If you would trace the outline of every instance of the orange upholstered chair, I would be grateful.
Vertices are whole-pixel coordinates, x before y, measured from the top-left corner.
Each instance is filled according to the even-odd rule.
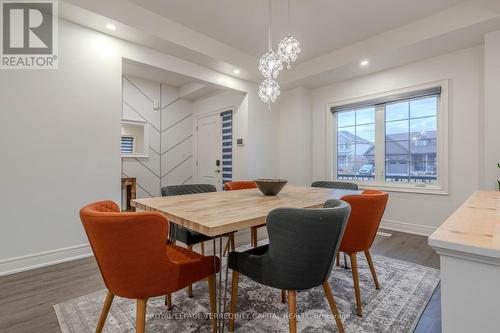
[[[115,295],[123,298],[137,299],[136,320],[136,332],[144,332],[147,298],[169,294],[186,287],[190,284],[208,277],[211,312],[215,314],[215,273],[221,268],[217,257],[214,266],[214,257],[203,256],[188,250],[166,242],[168,234],[168,221],[162,214],[155,212],[136,212],[121,213],[119,208],[113,201],[100,201],[84,207],[80,210],[80,217],[93,251],[104,281],[108,291],[97,326],[96,332],[102,332],[105,321]],[[216,328],[216,322],[213,318],[212,323],[213,332]]]
[[[252,189],[257,188],[257,184],[255,182],[251,181],[235,181],[231,182],[228,182],[224,184],[224,189],[229,191],[233,190],[237,190]],[[257,244],[258,237],[257,231],[258,229],[265,226],[265,224],[262,225],[251,227],[251,245],[256,248]]]
[[[346,195],[340,199],[349,203],[351,207],[351,213],[349,219],[339,250],[349,255],[351,262],[356,300],[357,314],[362,317],[362,306],[359,286],[358,271],[356,256],[357,252],[364,252],[375,284],[376,289],[380,289],[378,280],[369,249],[370,249],[375,238],[388,200],[388,193],[374,190],[365,190],[359,195]],[[339,260],[337,256],[337,265]]]

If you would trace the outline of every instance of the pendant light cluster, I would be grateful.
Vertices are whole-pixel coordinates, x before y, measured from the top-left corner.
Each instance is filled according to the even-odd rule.
[[[265,78],[261,83],[259,87],[258,94],[262,101],[269,104],[276,102],[277,99],[280,93],[280,88],[278,82],[275,80],[284,67],[282,63],[286,63],[287,69],[291,69],[291,63],[297,60],[298,55],[301,51],[299,42],[294,37],[289,34],[280,41],[277,51],[272,50],[272,0],[269,0],[269,40],[268,51],[261,57],[258,68],[259,70]],[[290,20],[290,9],[289,0],[288,1],[288,25]]]

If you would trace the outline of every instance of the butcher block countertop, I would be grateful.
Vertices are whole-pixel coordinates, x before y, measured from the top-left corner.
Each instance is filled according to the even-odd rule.
[[[439,252],[452,252],[466,254],[476,257],[487,257],[497,262],[500,258],[500,192],[479,191],[474,193],[429,237],[429,245],[434,248]]]

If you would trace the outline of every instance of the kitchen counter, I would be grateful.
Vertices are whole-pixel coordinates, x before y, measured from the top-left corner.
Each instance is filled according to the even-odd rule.
[[[497,312],[500,307],[500,192],[486,192],[482,191],[473,193],[429,238],[429,245],[435,249],[440,256],[441,270],[441,284],[442,328],[444,333],[451,332],[470,332],[476,330],[483,332],[500,332],[500,317]]]

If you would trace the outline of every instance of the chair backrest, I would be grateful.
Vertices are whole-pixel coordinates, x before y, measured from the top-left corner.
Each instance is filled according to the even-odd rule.
[[[349,205],[345,202],[338,200],[330,200],[325,203],[326,208],[310,209],[278,208],[270,212],[267,219],[267,227],[269,235],[269,248],[267,259],[272,265],[273,271],[268,273],[275,282],[274,285],[286,286],[290,290],[302,290],[321,285],[330,275],[335,257],[346,226],[350,211]]]
[[[331,181],[316,181],[311,184],[311,187],[327,188],[332,189],[355,190],[358,190],[358,185],[354,183],[345,182]]]
[[[121,213],[119,207],[113,201],[99,201],[83,207],[80,211],[80,217],[106,286],[110,292],[121,297],[134,298],[141,298],[161,295],[170,279],[175,279],[174,264],[169,261],[165,251],[166,242],[168,231],[168,224],[166,218],[159,212],[133,212]]]
[[[257,184],[255,182],[251,181],[234,181],[232,182],[228,182],[224,184],[224,189],[227,190],[235,190],[252,189],[257,188]]]
[[[348,224],[341,244],[341,250],[345,252],[350,253],[368,250],[371,246],[374,240],[387,204],[388,196],[387,192],[372,190],[364,190],[360,195],[348,195],[340,198],[349,203],[352,209]]]
[[[208,184],[186,184],[182,185],[174,185],[161,188],[162,196],[166,196],[183,195],[200,193],[215,192],[217,191],[215,186]]]

